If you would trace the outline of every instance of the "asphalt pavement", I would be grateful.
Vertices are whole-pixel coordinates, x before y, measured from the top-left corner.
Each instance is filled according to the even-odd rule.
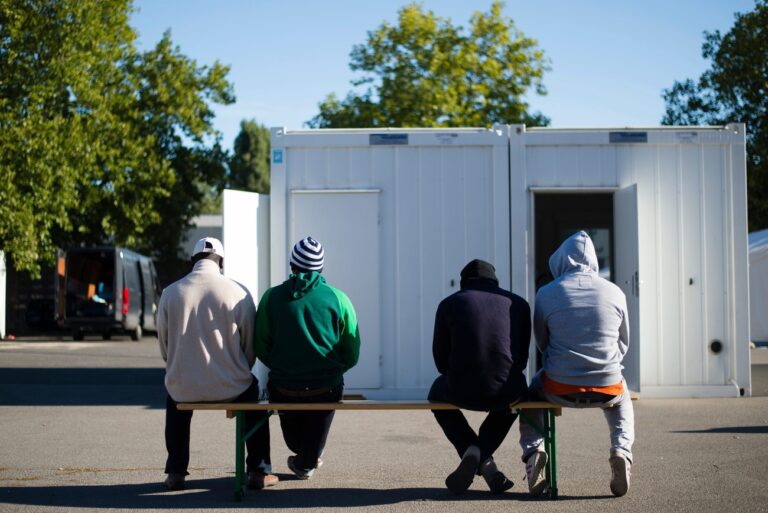
[[[196,412],[192,425],[191,464],[188,491],[168,492],[161,487],[165,457],[163,365],[154,338],[132,343],[128,338],[78,342],[37,339],[0,342],[0,512],[104,511],[232,511],[255,508],[282,512],[299,511],[430,512],[456,511],[509,512],[768,512],[768,347],[752,349],[753,397],[733,399],[641,399],[635,403],[637,437],[631,489],[625,498],[612,498],[609,488],[608,430],[600,410],[565,410],[558,421],[559,501],[529,499],[515,426],[495,457],[498,465],[516,484],[508,493],[492,496],[479,478],[465,495],[455,496],[446,490],[443,481],[459,461],[429,412],[337,412],[321,469],[308,481],[293,480],[286,467],[287,452],[276,417],[271,419],[273,468],[282,480],[276,487],[248,494],[242,502],[233,502],[234,423],[219,412]],[[471,412],[470,421],[477,426],[483,417]]]

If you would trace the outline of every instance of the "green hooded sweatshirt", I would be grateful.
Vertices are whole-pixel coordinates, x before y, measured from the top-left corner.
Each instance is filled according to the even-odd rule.
[[[343,292],[326,284],[325,279],[317,272],[301,272],[290,276],[285,282],[266,291],[259,302],[256,318],[254,342],[256,356],[270,369],[269,378],[273,384],[290,388],[316,388],[336,385],[342,382],[342,375],[358,362],[360,341],[356,315],[350,300]]]

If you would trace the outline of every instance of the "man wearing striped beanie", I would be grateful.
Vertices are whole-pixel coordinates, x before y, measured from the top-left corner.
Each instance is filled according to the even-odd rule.
[[[348,297],[341,291],[329,285],[321,274],[324,266],[324,251],[321,243],[309,236],[295,243],[291,253],[290,262],[291,273],[285,282],[266,291],[260,300],[257,311],[254,344],[257,357],[270,369],[268,386],[270,401],[283,403],[336,402],[341,400],[343,392],[343,374],[358,362],[360,342],[356,313]],[[281,411],[279,416],[284,439],[289,449],[296,454],[288,458],[288,467],[299,479],[309,479],[322,463],[321,458],[335,411]]]

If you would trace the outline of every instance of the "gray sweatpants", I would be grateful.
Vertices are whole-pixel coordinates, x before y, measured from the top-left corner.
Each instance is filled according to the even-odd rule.
[[[529,387],[530,399],[547,401],[567,407],[578,408],[594,408],[598,407],[602,409],[609,426],[611,441],[611,453],[620,452],[632,463],[632,446],[634,442],[634,414],[631,398],[625,382],[623,382],[624,390],[622,394],[607,402],[572,401],[557,395],[551,394],[543,391],[542,371],[539,371],[533,379]],[[521,415],[520,420],[520,444],[523,451],[523,462],[534,452],[543,450],[544,438],[531,425],[526,422],[525,417]],[[526,415],[539,425],[543,427],[544,415],[544,410],[526,410]]]

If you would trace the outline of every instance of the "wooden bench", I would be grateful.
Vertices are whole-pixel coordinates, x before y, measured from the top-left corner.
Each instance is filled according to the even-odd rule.
[[[394,410],[454,410],[460,408],[452,404],[431,402],[425,400],[405,401],[345,400],[338,403],[271,403],[267,402],[249,403],[179,403],[176,407],[180,410],[221,410],[226,411],[227,418],[236,418],[235,472],[236,476],[235,491],[235,500],[241,500],[245,492],[246,481],[245,468],[245,441],[273,414],[279,411],[345,410],[371,411]],[[534,426],[543,435],[548,459],[545,471],[550,499],[556,499],[558,494],[557,481],[556,439],[555,418],[561,415],[562,410],[560,405],[547,402],[530,402],[516,403],[510,406],[512,411],[529,420],[524,411],[530,409],[545,409],[544,426]],[[244,433],[244,415],[245,411],[268,411],[267,417],[249,432]]]

